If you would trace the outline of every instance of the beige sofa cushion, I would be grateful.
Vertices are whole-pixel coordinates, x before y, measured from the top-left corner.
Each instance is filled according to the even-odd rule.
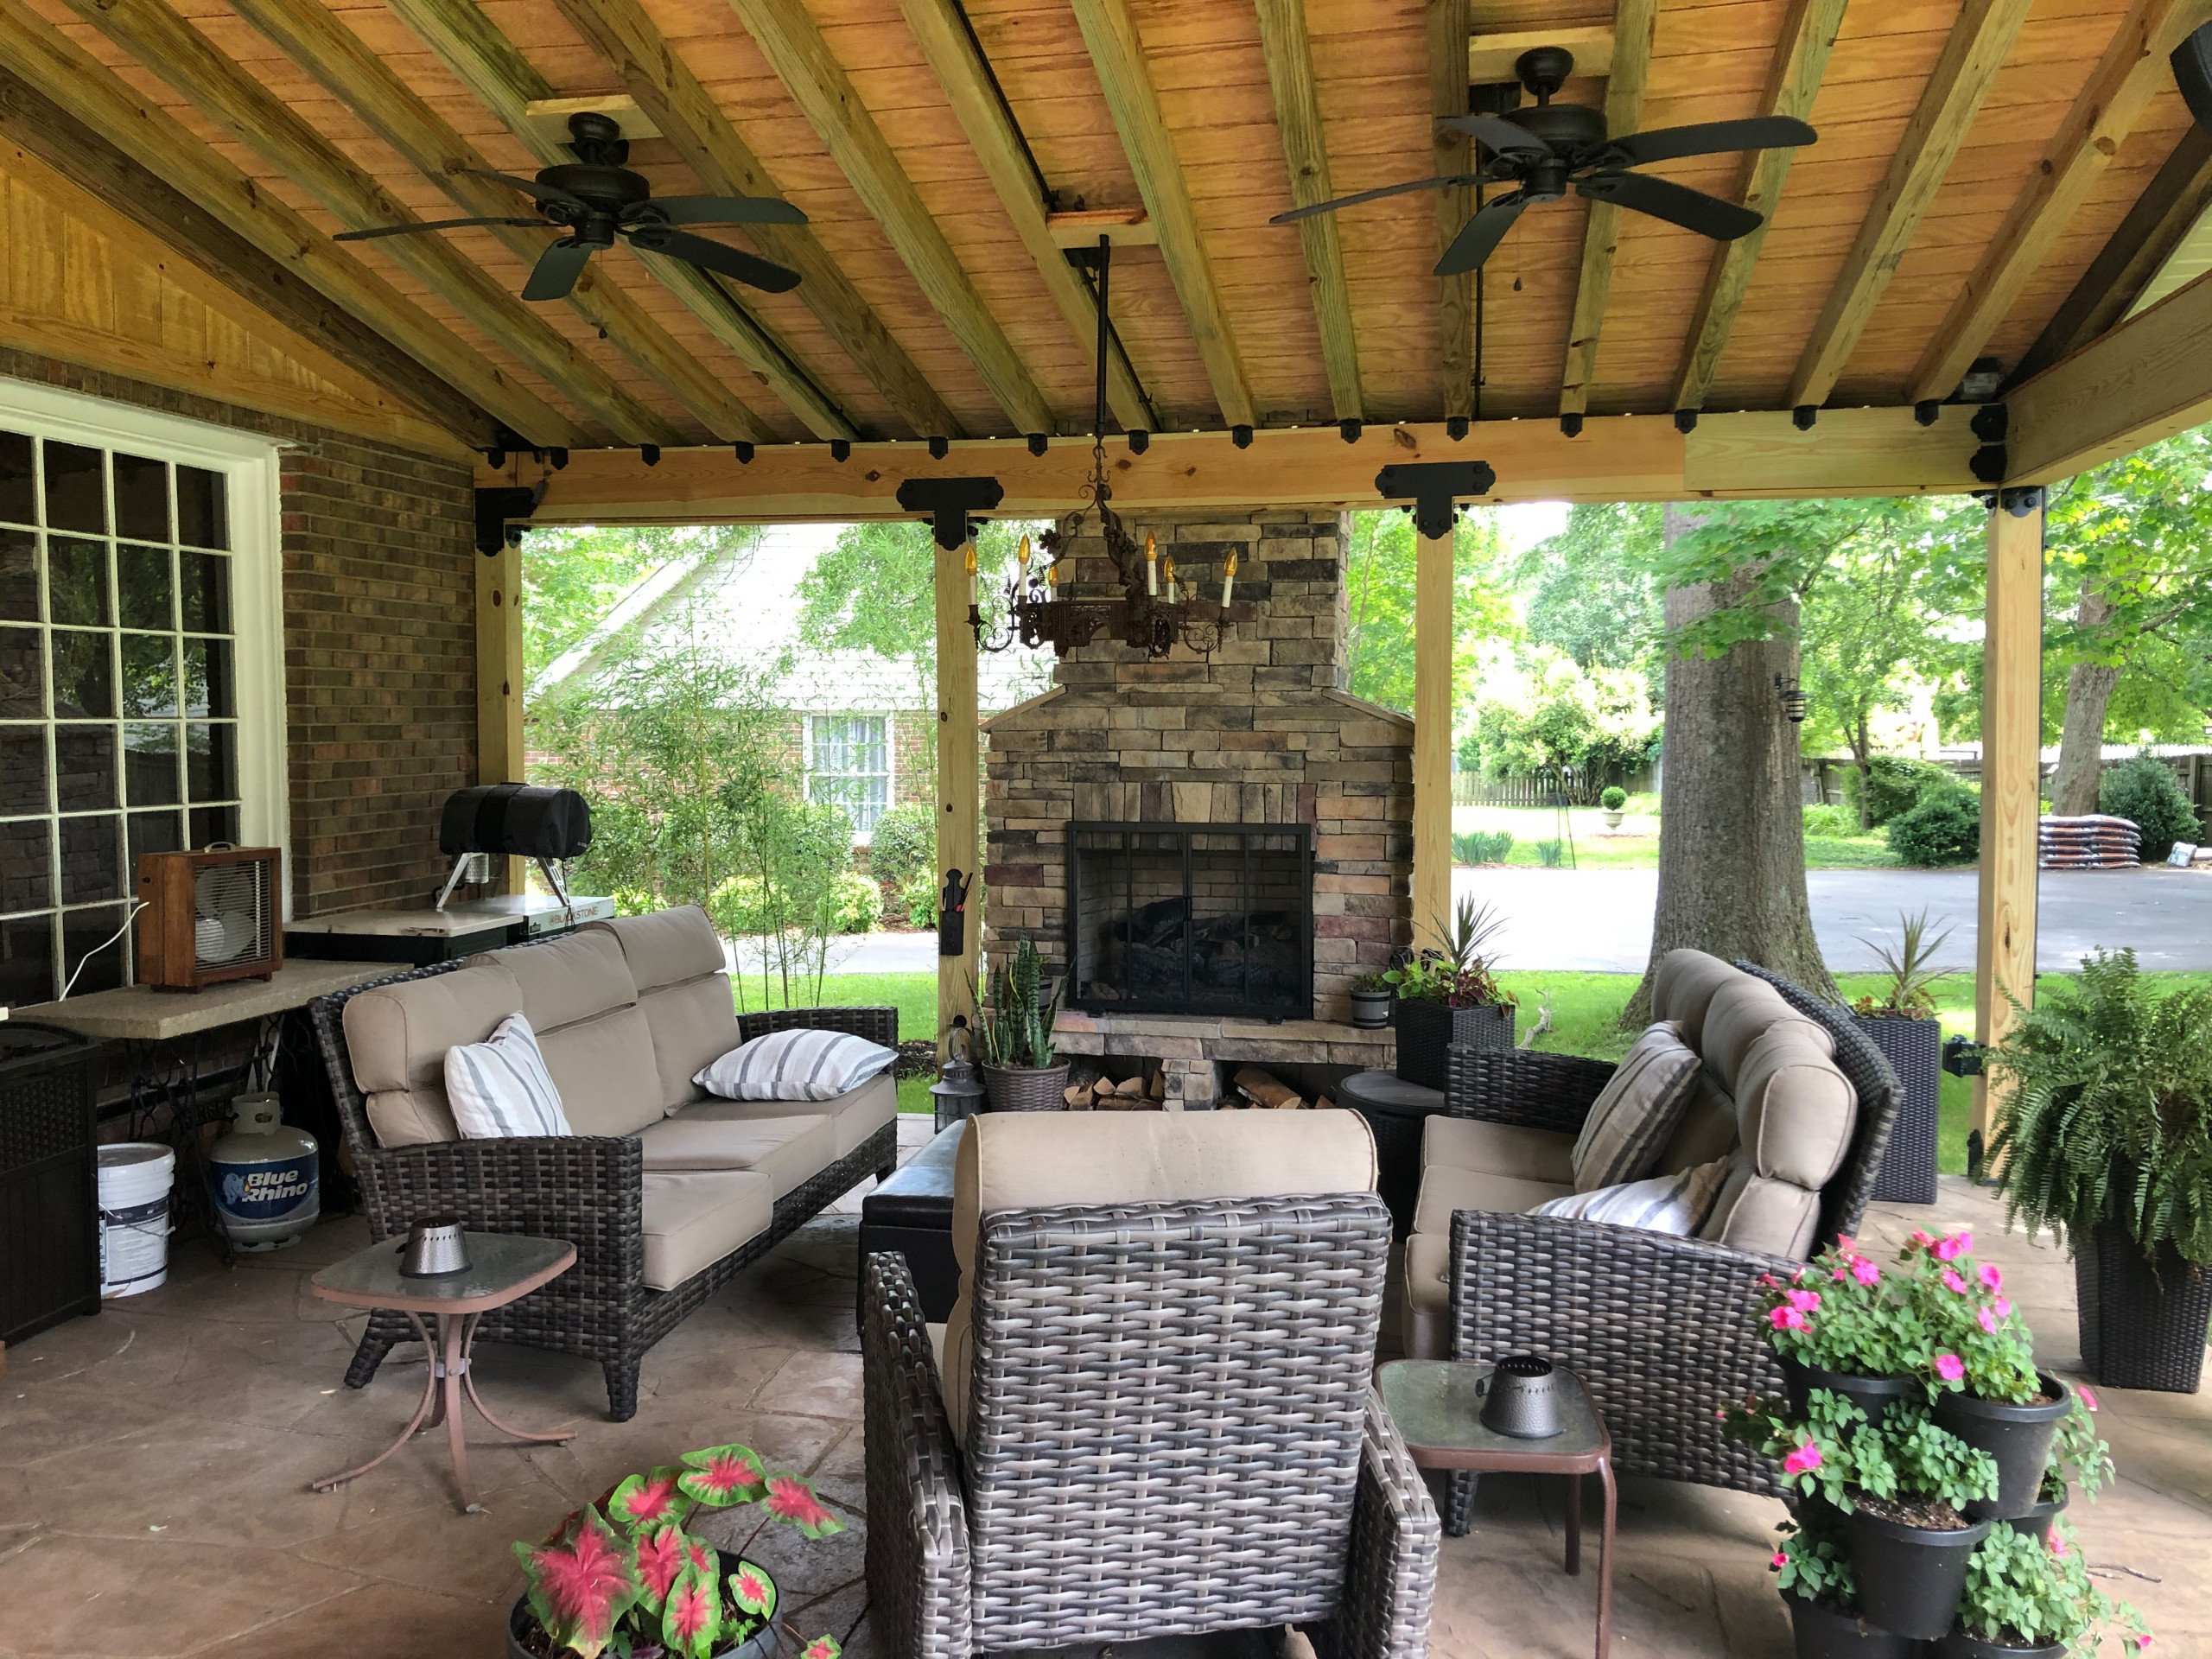
[[[1538,1205],[1573,1192],[1572,1182],[1546,1182],[1432,1165],[1424,1173],[1414,1218],[1414,1231],[1449,1236],[1452,1211],[1466,1208],[1499,1213],[1525,1213]]]
[[[664,1109],[672,1112],[702,1095],[690,1080],[696,1073],[741,1043],[721,941],[702,909],[694,906],[587,925],[583,931],[595,931],[613,938],[622,953],[651,1030],[658,1063]]]
[[[1587,1113],[1573,1149],[1573,1180],[1577,1192],[1586,1192],[1639,1179],[1649,1173],[1688,1106],[1701,1065],[1699,1056],[1682,1041],[1679,1026],[1665,1020],[1653,1022],[1632,1044]]]
[[[685,906],[640,915],[586,924],[578,932],[605,934],[615,940],[639,994],[691,982],[706,974],[721,972],[727,965],[722,944],[704,910],[696,906]]]
[[[1572,1182],[1573,1138],[1562,1133],[1436,1114],[1425,1120],[1422,1146],[1422,1166],[1437,1166],[1554,1184]]]
[[[1703,1058],[1725,1088],[1732,1094],[1737,1091],[1743,1062],[1752,1044],[1770,1030],[1784,1027],[1794,1028],[1824,1053],[1833,1054],[1834,1042],[1823,1026],[1792,1009],[1772,986],[1747,976],[1737,984],[1724,988],[1713,997],[1704,1027]]]
[[[1698,1236],[1732,1248],[1802,1261],[1809,1253],[1818,1222],[1819,1194],[1789,1181],[1768,1179],[1757,1174],[1747,1154],[1739,1151],[1732,1160],[1727,1179]]]
[[[685,1106],[679,1116],[684,1120],[785,1118],[799,1113],[825,1115],[835,1125],[836,1158],[845,1158],[884,1125],[895,1121],[898,1114],[896,1084],[888,1073],[872,1077],[857,1088],[826,1102],[751,1101],[742,1102],[721,1100],[702,1094],[696,1103]]]
[[[444,1088],[444,1054],[454,1045],[485,1041],[502,1020],[523,1008],[523,990],[500,964],[473,964],[448,973],[372,987],[348,998],[341,1021],[356,1083],[366,1096],[370,1122],[381,1146],[397,1147],[458,1139]]]
[[[616,939],[608,932],[581,928],[575,932],[550,942],[515,946],[470,958],[472,965],[495,963],[505,968],[522,990],[523,1011],[540,1035],[636,1002],[637,988]]]
[[[634,1134],[664,1116],[654,1053],[645,1016],[633,1003],[539,1035],[539,1046],[574,1130],[580,1135],[620,1136]]]
[[[1674,1174],[1726,1157],[1738,1143],[1736,1103],[1708,1069],[1701,1069],[1685,1114],[1662,1153],[1654,1173]]]
[[[1450,1299],[1448,1280],[1449,1237],[1446,1233],[1414,1233],[1407,1241],[1404,1259],[1403,1315],[1401,1336],[1408,1358],[1440,1359],[1450,1357]]]
[[[1795,1024],[1772,1027],[1751,1046],[1744,1061],[1735,1096],[1739,1140],[1758,1175],[1817,1190],[1834,1176],[1847,1154],[1855,1126],[1857,1101],[1854,1087],[1820,1046],[1808,1041]]]
[[[642,1179],[643,1281],[649,1288],[664,1291],[673,1288],[769,1228],[773,1219],[773,1186],[769,1176],[749,1169],[645,1173]]]
[[[1653,977],[1652,1018],[1674,1022],[1681,1028],[1685,1043],[1702,1054],[1707,1008],[1718,990],[1731,983],[1747,981],[1751,977],[1718,957],[1694,950],[1676,949],[1662,958]]]
[[[639,1134],[645,1170],[717,1169],[752,1169],[768,1174],[774,1182],[774,1197],[780,1198],[835,1161],[835,1127],[829,1116],[811,1116],[712,1120],[688,1112],[645,1125]]]

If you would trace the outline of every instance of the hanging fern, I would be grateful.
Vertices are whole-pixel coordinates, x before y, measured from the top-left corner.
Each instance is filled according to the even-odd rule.
[[[1990,1069],[2008,1079],[2010,1097],[1989,1148],[2007,1204],[2007,1223],[2048,1227],[2069,1243],[2103,1220],[2118,1222],[2149,1255],[2169,1243],[2191,1264],[2212,1265],[2212,988],[2189,988],[2160,995],[2147,987],[2132,950],[2085,957],[2078,980],[2059,985],[2036,1009],[2018,1009],[2018,1022],[1989,1058]]]

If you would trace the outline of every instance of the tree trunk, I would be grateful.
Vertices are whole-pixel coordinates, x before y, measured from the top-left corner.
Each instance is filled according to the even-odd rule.
[[[2052,812],[2058,816],[2080,816],[2097,811],[2101,768],[2101,751],[2107,711],[2120,671],[2115,664],[2081,662],[2069,670],[2058,763],[2052,785]],[[2100,626],[2110,617],[2112,607],[2099,588],[2085,579],[2076,613],[2076,623],[2084,629]]]
[[[1788,977],[1816,995],[1835,999],[1839,994],[1821,957],[1811,923],[1805,874],[1798,728],[1783,716],[1774,677],[1796,673],[1796,607],[1791,603],[1779,615],[1781,639],[1738,644],[1719,658],[1671,657],[1665,666],[1665,787],[1662,796],[1659,878],[1650,964],[1622,1018],[1628,1028],[1649,1021],[1651,969],[1675,948],[1695,948],[1729,961],[1746,959]],[[1741,599],[1752,584],[1747,573],[1724,583],[1669,590],[1664,620],[1669,632]],[[1694,515],[1670,505],[1664,518],[1668,543],[1696,526]]]

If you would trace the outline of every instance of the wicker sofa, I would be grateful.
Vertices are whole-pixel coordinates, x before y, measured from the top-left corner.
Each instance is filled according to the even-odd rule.
[[[872,1625],[882,1650],[899,1659],[942,1659],[1299,1624],[1325,1656],[1422,1659],[1433,1591],[1440,1524],[1427,1490],[1370,1384],[1392,1229],[1374,1187],[1373,1141],[1356,1114],[994,1115],[969,1120],[960,1149],[952,1224],[963,1287],[948,1325],[925,1325],[903,1255],[877,1253],[863,1262],[868,1588]]]
[[[837,1029],[895,1048],[895,1008],[827,1008],[736,1015],[720,943],[704,913],[694,907],[586,925],[570,933],[396,976],[317,1000],[311,1011],[375,1238],[403,1234],[416,1217],[452,1212],[471,1230],[557,1236],[577,1245],[577,1263],[550,1285],[482,1319],[481,1337],[586,1356],[603,1365],[613,1421],[633,1415],[643,1355],[720,1286],[862,1179],[896,1166],[896,1089],[886,1074],[831,1102],[712,1101],[690,1082],[695,1072],[743,1040],[794,1025]],[[461,1140],[442,1088],[444,1052],[454,1044],[480,1041],[517,1010],[530,1019],[575,1133],[564,1137]],[[373,1314],[346,1377],[349,1387],[365,1387],[392,1345],[410,1335],[400,1316]]]

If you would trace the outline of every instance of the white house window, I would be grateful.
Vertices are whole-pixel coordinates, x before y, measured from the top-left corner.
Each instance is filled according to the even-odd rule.
[[[892,771],[887,717],[881,715],[813,715],[808,717],[809,799],[820,803],[835,804],[846,809],[857,836],[867,838],[892,801]]]
[[[139,855],[229,842],[282,842],[282,654],[271,609],[273,548],[264,505],[274,451],[230,435],[211,452],[194,424],[0,381],[0,1003],[48,1001],[75,971],[74,995],[131,982],[131,937],[99,949],[125,924]]]

